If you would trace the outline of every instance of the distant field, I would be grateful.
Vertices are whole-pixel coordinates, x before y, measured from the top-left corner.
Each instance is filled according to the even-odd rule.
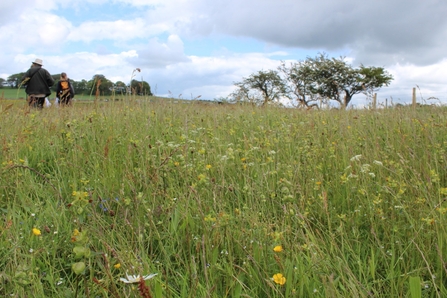
[[[22,99],[22,100],[26,98],[26,94],[24,89],[16,89],[4,88],[0,90],[0,99],[8,99],[12,100],[17,99]],[[129,96],[123,95],[116,95],[114,96],[99,96],[99,101],[119,100],[129,99]],[[75,97],[76,101],[95,101],[95,95],[76,94]],[[153,100],[156,98],[151,96],[150,97],[146,96],[132,96],[132,98],[140,99],[148,99]],[[49,98],[52,103],[55,98],[55,92],[52,92]]]
[[[26,96],[24,89],[19,89],[21,90],[7,88],[4,88],[0,89],[0,98],[5,99],[24,99]]]

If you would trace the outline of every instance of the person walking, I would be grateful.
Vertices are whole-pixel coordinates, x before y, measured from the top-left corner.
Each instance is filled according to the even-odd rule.
[[[60,77],[60,81],[58,82],[56,91],[57,93],[57,100],[56,98],[57,103],[64,105],[70,105],[71,101],[74,97],[75,93],[74,94],[74,89],[66,73],[62,72]]]
[[[34,107],[41,109],[43,108],[45,102],[45,98],[49,96],[51,93],[50,87],[54,85],[54,80],[46,69],[42,68],[43,62],[41,59],[35,59],[30,68],[24,75],[22,79],[22,84],[27,85],[25,90],[28,97],[28,102],[29,106]]]

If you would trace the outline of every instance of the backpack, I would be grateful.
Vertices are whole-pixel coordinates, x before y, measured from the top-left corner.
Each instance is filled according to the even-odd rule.
[[[68,80],[60,81],[61,90],[59,96],[60,102],[63,103],[67,103],[71,100],[70,99],[75,95],[71,94],[71,88],[70,84]]]
[[[70,89],[69,82],[67,81],[61,81],[61,85],[62,91],[68,90]]]

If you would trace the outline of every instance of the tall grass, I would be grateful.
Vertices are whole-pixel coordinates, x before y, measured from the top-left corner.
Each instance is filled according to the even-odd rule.
[[[304,111],[225,105],[101,102],[94,105],[75,105],[71,108],[27,112],[18,105],[3,111],[0,120],[1,163],[0,178],[0,295],[15,297],[185,297],[445,297],[447,280],[446,214],[447,210],[446,145],[447,112],[444,108],[367,111]],[[120,281],[126,274],[143,276],[157,272],[155,278],[132,285]]]

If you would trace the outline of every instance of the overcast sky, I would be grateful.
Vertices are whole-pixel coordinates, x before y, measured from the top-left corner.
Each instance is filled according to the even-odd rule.
[[[412,87],[418,87],[418,100],[435,97],[447,105],[447,0],[379,0],[369,1],[347,0],[174,0],[11,0],[0,2],[0,77],[5,78],[12,74],[26,71],[35,58],[43,59],[44,67],[53,75],[64,71],[73,80],[90,79],[96,74],[102,74],[114,82],[120,80],[128,83],[135,68],[141,69],[136,78],[148,81],[156,95],[189,98],[213,99],[228,96],[234,89],[234,83],[260,70],[277,69],[281,60],[303,60],[324,51],[331,57],[345,56],[354,67],[361,65],[385,67],[394,77],[392,83],[378,92],[378,101],[391,100],[395,103],[411,102]],[[353,104],[362,104],[364,95],[355,95]]]

